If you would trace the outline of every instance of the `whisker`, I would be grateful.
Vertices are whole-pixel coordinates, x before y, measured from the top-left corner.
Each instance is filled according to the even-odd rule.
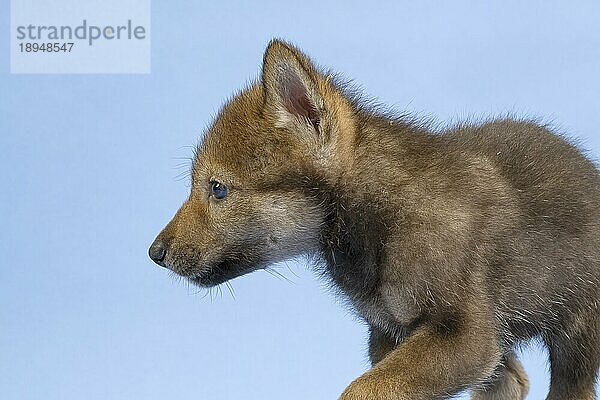
[[[289,283],[293,284],[295,283],[275,269],[268,267],[264,269],[266,271],[271,274],[271,275],[280,279],[286,280]]]
[[[205,299],[208,295],[209,294],[209,290],[207,289],[199,289],[197,293],[196,294],[203,292],[205,293],[201,296],[201,300]]]
[[[285,261],[284,264],[288,271],[297,278],[300,279],[300,276],[296,273],[292,269],[289,265],[287,261]]]
[[[191,176],[191,172],[187,171],[183,171],[185,172],[180,173],[173,178],[177,181],[180,181],[185,179],[189,179]]]
[[[229,291],[231,295],[234,300],[236,299],[234,291],[232,284],[228,281],[226,281],[225,284]]]

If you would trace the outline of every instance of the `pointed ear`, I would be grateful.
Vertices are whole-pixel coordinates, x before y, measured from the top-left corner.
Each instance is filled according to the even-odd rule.
[[[273,115],[278,126],[299,126],[310,127],[318,132],[324,107],[323,101],[319,91],[318,80],[320,76],[308,58],[295,47],[280,40],[273,40],[269,44],[265,52],[263,63],[262,79],[265,95],[266,111]]]

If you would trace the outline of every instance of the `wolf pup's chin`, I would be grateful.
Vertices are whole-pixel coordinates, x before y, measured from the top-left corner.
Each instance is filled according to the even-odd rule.
[[[207,288],[219,285],[233,279],[254,271],[261,268],[259,266],[243,267],[240,265],[233,262],[220,262],[206,268],[202,271],[198,273],[193,273],[185,276],[188,280],[198,286]]]

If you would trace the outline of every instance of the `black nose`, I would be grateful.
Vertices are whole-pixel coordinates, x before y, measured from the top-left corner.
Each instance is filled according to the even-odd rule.
[[[164,259],[166,255],[166,247],[160,238],[157,238],[150,247],[148,253],[150,258],[157,264],[164,267],[165,266]]]

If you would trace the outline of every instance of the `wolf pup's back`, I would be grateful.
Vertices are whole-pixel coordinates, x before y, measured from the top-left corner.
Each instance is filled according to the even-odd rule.
[[[341,400],[383,400],[444,399],[469,388],[474,400],[522,400],[528,392],[528,379],[513,350],[522,342],[539,336],[549,349],[551,368],[550,400],[595,400],[594,386],[600,364],[600,175],[597,168],[574,146],[541,125],[507,119],[476,125],[463,125],[439,134],[404,119],[382,114],[363,105],[330,76],[320,72],[306,56],[290,44],[276,40],[270,43],[265,53],[261,78],[224,106],[196,152],[190,196],[149,249],[150,258],[202,287],[217,285],[244,274],[302,254],[313,254],[322,260],[318,267],[370,326],[369,352],[373,367],[344,390]]]
[[[463,152],[487,159],[510,187],[517,214],[514,228],[506,247],[498,249],[497,260],[488,267],[490,291],[495,297],[496,309],[511,320],[515,327],[519,326],[535,335],[550,330],[557,334],[570,336],[572,324],[576,330],[581,317],[595,318],[598,311],[600,263],[600,175],[595,165],[567,140],[554,134],[548,128],[529,122],[500,120],[478,126],[456,129],[447,136],[457,152]],[[569,321],[565,326],[560,322]]]

